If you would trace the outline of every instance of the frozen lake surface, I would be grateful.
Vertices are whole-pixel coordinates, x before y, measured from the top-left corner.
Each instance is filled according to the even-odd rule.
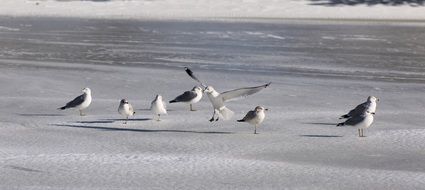
[[[425,186],[425,134],[424,121],[425,40],[424,25],[381,22],[368,23],[356,22],[276,20],[173,21],[88,20],[52,18],[19,18],[1,17],[0,22],[0,163],[0,189],[419,189]],[[197,84],[184,73],[183,66],[188,66],[205,81],[220,91],[272,82],[271,87],[251,97],[226,104],[236,113],[231,121],[208,122],[213,110],[206,97],[194,106],[199,111],[189,113],[187,104],[168,104],[169,113],[161,122],[151,121],[152,115],[147,109],[157,93],[161,93],[168,101]],[[370,94],[381,98],[373,126],[366,130],[366,138],[358,138],[356,129],[347,127],[337,129],[338,117],[365,100]],[[87,86],[92,89],[94,99],[86,117],[80,117],[77,110],[61,111],[55,109],[80,94],[81,89]],[[271,109],[257,135],[253,135],[253,126],[234,122],[259,104]],[[125,126],[117,111],[120,98],[127,98],[136,109],[136,117]]]

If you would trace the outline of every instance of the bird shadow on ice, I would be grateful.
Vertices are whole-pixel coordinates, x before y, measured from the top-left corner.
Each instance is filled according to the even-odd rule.
[[[90,126],[82,125],[62,124],[53,124],[54,126],[65,127],[79,128],[94,129],[108,131],[120,131],[139,132],[150,132],[159,133],[163,132],[168,133],[186,133],[205,134],[235,134],[232,132],[228,132],[210,131],[201,131],[181,130],[172,130],[174,129],[166,130],[167,129],[161,130],[139,129],[129,128],[118,128],[110,127]]]
[[[302,123],[304,124],[319,125],[323,125],[336,126],[337,124],[338,123],[333,123],[319,122],[312,122],[308,123]]]
[[[46,114],[37,113],[33,114],[18,114],[20,113],[16,114],[20,116],[36,117],[53,117],[66,116],[63,114],[50,114],[46,113]]]
[[[12,165],[8,165],[4,167],[9,168],[11,169],[23,171],[28,172],[35,172],[39,173],[44,171],[33,169],[32,169],[24,167],[16,166]]]
[[[88,124],[105,123],[113,123],[117,121],[126,121],[126,119],[102,119],[102,120],[86,121],[77,121],[76,123]],[[132,121],[144,121],[153,120],[150,118],[142,118],[138,119],[128,119],[127,121],[131,122]]]
[[[340,135],[298,135],[302,137],[317,138],[331,138],[340,137],[344,137]]]

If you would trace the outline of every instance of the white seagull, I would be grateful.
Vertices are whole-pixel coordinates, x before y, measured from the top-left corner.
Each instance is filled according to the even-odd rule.
[[[373,122],[374,118],[374,113],[372,113],[366,110],[365,112],[359,115],[357,115],[353,116],[344,122],[337,124],[337,126],[346,126],[344,125],[352,126],[356,127],[358,129],[358,133],[359,137],[365,137],[364,134],[363,129],[369,128]]]
[[[256,106],[255,109],[248,112],[243,119],[239,120],[236,121],[241,122],[246,122],[250,124],[255,125],[254,135],[255,134],[257,134],[257,126],[263,122],[265,118],[265,111],[269,111],[268,110],[261,106]]]
[[[128,124],[127,123],[129,116],[133,116],[135,113],[133,108],[131,104],[129,104],[129,103],[126,99],[122,99],[120,102],[118,109],[118,113],[124,116],[125,118],[126,116],[126,122],[125,120],[124,124]]]
[[[82,90],[83,94],[77,97],[71,101],[64,106],[57,109],[64,110],[70,108],[78,108],[80,113],[80,116],[84,116],[83,110],[87,108],[91,104],[92,100],[91,92],[90,88],[87,88],[87,87]]]
[[[167,114],[166,105],[166,104],[163,100],[161,95],[157,95],[154,100],[153,100],[151,104],[151,108],[150,108],[153,113],[158,116],[157,121],[160,121],[160,118],[161,114]]]
[[[169,103],[174,103],[179,102],[188,103],[190,106],[190,111],[197,111],[193,109],[192,104],[199,102],[202,98],[203,94],[203,91],[201,87],[196,86],[190,91],[186,91],[182,94],[178,96],[173,100],[169,101]]]
[[[350,118],[354,116],[363,114],[364,112],[369,111],[370,113],[375,114],[377,105],[377,102],[379,102],[379,98],[377,98],[374,96],[369,96],[367,99],[367,101],[361,104],[360,104],[346,114],[339,117],[341,118],[338,119],[345,119]]]
[[[271,83],[271,82],[261,86],[241,88],[224,92],[222,93],[217,92],[212,86],[207,86],[202,83],[193,73],[189,68],[185,67],[185,70],[188,75],[192,78],[200,83],[205,89],[204,91],[207,95],[212,105],[214,110],[212,118],[209,120],[210,122],[219,120],[219,116],[222,116],[223,119],[226,120],[230,119],[233,116],[234,112],[227,108],[224,104],[224,102],[237,99],[246,97],[247,96],[258,92],[265,88],[267,88]],[[216,117],[215,119],[216,115],[218,115],[217,118]]]

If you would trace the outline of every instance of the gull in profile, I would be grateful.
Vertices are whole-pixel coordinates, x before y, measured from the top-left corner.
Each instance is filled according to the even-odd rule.
[[[203,95],[203,91],[201,87],[196,86],[190,91],[186,91],[182,94],[178,96],[173,100],[172,100],[168,103],[174,103],[179,102],[188,103],[190,106],[190,111],[197,111],[193,109],[192,104],[194,104],[200,101]]]
[[[250,124],[255,125],[254,135],[255,134],[257,134],[257,126],[263,122],[265,118],[265,111],[269,111],[268,110],[261,106],[256,106],[255,109],[248,112],[243,119],[239,120],[236,121],[241,122],[246,122]]]
[[[346,114],[339,117],[341,118],[338,119],[347,119],[357,115],[360,115],[367,111],[368,111],[373,114],[375,114],[377,105],[377,102],[379,102],[379,98],[377,98],[374,96],[369,96],[367,99],[367,101],[361,104],[360,104]]]
[[[185,70],[188,75],[192,78],[200,83],[205,89],[204,91],[207,95],[212,105],[214,110],[212,118],[208,121],[211,121],[209,122],[218,121],[220,116],[225,120],[227,120],[231,118],[234,114],[234,112],[227,108],[224,104],[225,102],[238,99],[243,98],[249,95],[251,95],[260,91],[263,89],[268,87],[271,83],[271,82],[264,85],[252,87],[239,88],[239,89],[232,90],[221,93],[217,92],[212,86],[207,86],[202,83],[193,73],[189,68],[185,67]]]
[[[359,137],[366,137],[364,136],[364,132],[363,130],[370,127],[373,122],[374,118],[374,113],[372,113],[366,110],[365,112],[359,115],[357,115],[353,116],[344,122],[337,124],[337,126],[344,126],[348,125],[349,126],[353,126],[357,128]]]
[[[122,99],[120,102],[118,109],[118,113],[124,116],[125,118],[126,116],[126,122],[125,120],[124,124],[128,124],[127,123],[129,116],[133,116],[135,113],[133,108],[131,104],[129,104],[129,103],[126,99]]]
[[[83,110],[87,108],[91,104],[92,100],[91,92],[90,88],[87,88],[87,87],[82,90],[83,94],[77,97],[71,101],[64,106],[57,109],[64,110],[70,108],[78,108],[80,113],[80,116],[84,116]]]
[[[164,101],[163,100],[161,95],[157,95],[154,100],[153,100],[151,104],[151,108],[150,108],[153,113],[158,116],[157,119],[157,121],[160,121],[160,118],[161,114],[167,114],[166,107],[166,105]]]

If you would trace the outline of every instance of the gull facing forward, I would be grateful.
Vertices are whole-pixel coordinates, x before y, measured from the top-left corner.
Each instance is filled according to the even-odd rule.
[[[131,104],[129,104],[129,103],[126,99],[122,99],[120,102],[120,104],[118,108],[118,113],[124,116],[125,118],[126,116],[126,122],[125,120],[124,124],[128,124],[127,123],[129,116],[133,116],[135,113],[133,108]]]
[[[154,100],[153,100],[151,104],[151,108],[150,108],[153,113],[158,116],[157,119],[157,121],[160,121],[160,118],[161,114],[167,114],[166,105],[164,101],[163,100],[161,95],[157,95]]]

